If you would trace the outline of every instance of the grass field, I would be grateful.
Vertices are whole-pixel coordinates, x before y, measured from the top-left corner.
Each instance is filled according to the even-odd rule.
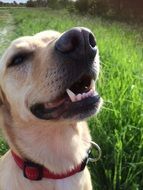
[[[10,42],[13,36],[13,30],[14,26],[13,25],[13,21],[11,15],[7,9],[0,9],[0,57],[2,53],[3,52]]]
[[[0,9],[0,58],[1,56],[1,55],[10,42],[13,36],[12,30],[13,28],[12,23],[11,16],[7,10],[5,9]],[[2,137],[1,133],[0,134],[0,155],[4,154],[8,149],[8,147],[3,138]],[[11,25],[8,24],[10,24],[11,22]],[[1,129],[0,131],[1,132]]]
[[[95,118],[89,120],[93,140],[99,144],[102,150],[102,159],[95,165],[91,165],[92,178],[94,186],[94,190],[143,190],[143,28],[139,28],[134,25],[128,25],[123,23],[110,21],[100,18],[95,18],[87,16],[82,16],[70,14],[65,10],[63,11],[55,11],[43,9],[40,10],[36,9],[31,10],[25,9],[12,9],[8,11],[11,15],[15,28],[13,34],[9,36],[9,40],[13,39],[20,36],[34,34],[42,30],[53,29],[62,32],[74,26],[84,26],[90,28],[95,34],[100,51],[101,59],[101,71],[100,78],[98,82],[98,89],[104,100],[104,105],[99,115]],[[0,154],[4,153],[7,147],[3,142],[0,148]],[[0,11],[0,23],[7,24],[3,22],[1,10]]]

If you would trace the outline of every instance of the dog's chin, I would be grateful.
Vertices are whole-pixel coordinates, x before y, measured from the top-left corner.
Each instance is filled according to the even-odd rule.
[[[60,120],[67,119],[78,120],[82,120],[87,118],[94,114],[99,110],[102,100],[98,94],[95,90],[95,82],[91,76],[83,76],[79,79],[68,88],[62,95],[58,96],[57,97],[54,101],[50,102],[37,103],[29,107],[33,115],[39,119],[48,120]]]

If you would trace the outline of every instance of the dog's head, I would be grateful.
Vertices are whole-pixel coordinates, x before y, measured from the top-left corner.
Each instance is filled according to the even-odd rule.
[[[97,79],[99,71],[99,56],[96,41],[91,31],[85,28],[80,27],[78,28],[74,28],[62,34],[52,31],[42,32],[33,36],[22,37],[14,41],[7,50],[0,61],[0,103],[8,106],[11,114],[23,118],[29,118],[35,120],[61,120],[65,119],[80,120],[88,117],[97,112],[100,106],[101,99],[95,90],[95,80]]]

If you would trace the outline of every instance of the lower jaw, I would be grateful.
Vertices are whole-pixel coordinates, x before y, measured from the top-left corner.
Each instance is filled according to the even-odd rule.
[[[80,101],[74,102],[65,101],[63,104],[56,108],[50,110],[46,110],[42,109],[38,112],[33,113],[38,119],[49,120],[59,120],[68,119],[81,120],[86,119],[86,118],[91,116],[97,112],[99,108],[100,102],[100,98],[97,94],[96,96],[86,98],[86,99]]]
[[[100,103],[100,97],[98,96],[93,96],[95,97],[90,97],[85,100],[77,102],[76,102],[70,107],[68,109],[62,116],[63,119],[70,119],[79,120],[83,120],[95,114],[98,110]]]

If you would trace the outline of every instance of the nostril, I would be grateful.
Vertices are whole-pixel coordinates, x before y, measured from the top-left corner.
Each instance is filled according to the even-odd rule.
[[[94,48],[96,46],[96,42],[94,37],[92,33],[90,33],[89,36],[89,43],[92,48]]]

